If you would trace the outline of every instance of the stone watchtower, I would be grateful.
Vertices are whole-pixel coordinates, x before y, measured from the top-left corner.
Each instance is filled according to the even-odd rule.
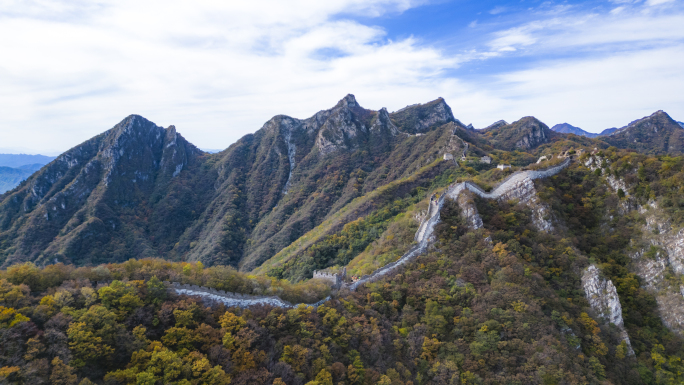
[[[335,274],[331,273],[321,272],[314,270],[313,275],[313,279],[320,279],[326,281],[330,286],[335,287],[339,287],[342,283],[346,275],[346,267],[339,273]]]

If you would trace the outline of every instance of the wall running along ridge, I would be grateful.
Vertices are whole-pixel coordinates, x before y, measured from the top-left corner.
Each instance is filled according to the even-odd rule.
[[[569,165],[572,161],[568,158],[561,163],[548,169],[536,171],[531,170],[515,172],[495,187],[489,194],[472,182],[468,181],[451,185],[440,197],[436,194],[431,197],[427,214],[415,235],[416,244],[398,260],[383,267],[351,284],[345,284],[341,287],[355,291],[359,286],[382,279],[425,252],[433,238],[434,229],[440,220],[440,213],[446,198],[457,200],[462,192],[469,191],[485,199],[517,199],[522,203],[543,206],[538,202],[532,180],[553,176]],[[256,296],[224,292],[219,290],[193,285],[182,285],[178,283],[173,283],[169,286],[179,294],[200,296],[226,304],[227,306],[246,307],[259,304],[287,308],[304,305],[316,308],[329,300],[330,296],[314,304],[302,304],[294,305],[276,296]],[[544,219],[545,223],[540,225],[535,223],[542,232],[551,229],[551,225]],[[465,210],[469,211],[469,215],[479,217],[476,210],[472,212],[474,205]],[[481,225],[481,219],[471,218],[472,223]]]

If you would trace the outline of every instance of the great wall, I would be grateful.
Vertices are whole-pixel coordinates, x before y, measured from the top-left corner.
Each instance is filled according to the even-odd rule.
[[[355,290],[362,285],[379,280],[411,261],[426,251],[433,237],[434,229],[440,220],[440,213],[446,198],[457,200],[466,190],[485,199],[517,199],[522,203],[539,205],[532,180],[549,177],[555,175],[570,165],[572,159],[568,157],[559,164],[544,170],[528,170],[515,172],[505,179],[489,192],[485,191],[473,182],[467,181],[451,185],[439,196],[435,193],[431,198],[427,214],[423,220],[415,236],[415,245],[398,260],[388,264],[352,283],[341,282],[342,274],[316,273],[320,278],[324,278],[342,289]],[[171,290],[175,290],[179,294],[201,296],[207,299],[223,303],[228,306],[245,307],[256,305],[268,305],[285,308],[291,308],[302,304],[293,305],[277,296],[259,296],[226,292],[221,290],[193,285],[186,285],[174,282],[167,284]],[[473,228],[481,227],[482,223],[473,204],[462,208]],[[547,220],[538,218],[535,222],[540,231],[546,231],[551,228]],[[304,305],[316,308],[331,299],[331,295],[316,303]],[[544,214],[544,206],[539,206],[540,216]],[[459,205],[464,206],[460,199]]]

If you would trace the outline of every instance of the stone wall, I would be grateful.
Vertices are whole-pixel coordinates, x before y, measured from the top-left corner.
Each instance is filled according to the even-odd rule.
[[[228,292],[207,287],[165,281],[164,283],[179,294],[183,294],[199,296],[226,304],[228,306],[234,306],[243,308],[255,305],[268,305],[286,308],[291,308],[297,306],[276,296],[268,296],[252,295]],[[316,308],[325,302],[330,299],[330,296],[314,304],[306,304]]]
[[[346,276],[346,266],[342,271],[342,272],[337,274],[322,272],[314,270],[313,275],[313,279],[318,279],[323,280],[329,283],[332,287],[337,288],[341,285],[343,281]]]
[[[529,183],[531,180],[555,175],[570,164],[570,159],[566,159],[563,163],[546,170],[534,171],[520,171],[511,175],[498,185],[493,191],[488,193],[473,182],[468,181],[450,186],[445,193],[440,196],[434,194],[431,198],[429,205],[428,212],[416,233],[415,240],[417,244],[413,247],[398,260],[386,265],[350,284],[341,283],[340,287],[355,291],[361,285],[383,279],[400,267],[411,261],[426,251],[433,235],[435,226],[440,222],[440,213],[446,198],[458,199],[462,192],[467,190],[485,199],[498,199],[520,188],[521,183]],[[252,296],[233,293],[228,293],[209,288],[201,287],[194,285],[184,285],[172,283],[177,292],[184,294],[208,296],[216,300],[235,306],[245,307],[257,304],[267,304],[282,307],[291,307],[295,306],[275,296]],[[481,219],[475,210],[468,219],[474,227],[481,226]],[[330,297],[309,306],[317,307],[329,299]]]

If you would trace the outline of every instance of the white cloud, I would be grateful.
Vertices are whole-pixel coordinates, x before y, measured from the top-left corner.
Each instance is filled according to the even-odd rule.
[[[508,8],[503,6],[498,6],[489,11],[489,13],[493,15],[497,15],[505,12],[509,9]]]
[[[108,128],[129,114],[137,112],[161,125],[176,124],[181,132],[201,147],[227,146],[244,134],[255,131],[270,116],[280,113],[303,117],[330,106],[348,92],[392,96],[439,75],[443,68],[456,66],[456,60],[443,57],[436,49],[421,47],[416,40],[387,41],[383,30],[362,25],[348,19],[332,18],[341,12],[377,16],[405,10],[419,2],[404,0],[351,0],[322,2],[300,0],[292,2],[271,1],[241,2],[120,1],[107,3],[38,1],[26,2],[0,1],[0,45],[5,59],[0,63],[0,104],[4,114],[0,132],[6,145],[27,147],[27,132],[44,132],[31,138],[32,146],[40,150],[65,149]],[[319,52],[339,53],[332,58],[320,57]]]
[[[654,6],[667,3],[671,3],[675,1],[676,0],[647,0],[647,4],[651,6]]]
[[[620,14],[577,13],[570,7],[557,7],[538,14],[532,13],[525,23],[493,33],[479,46],[460,47],[455,55],[414,37],[391,41],[381,28],[361,24],[343,15],[386,16],[404,11],[423,2],[406,0],[382,0],[210,2],[152,1],[18,1],[0,0],[0,43],[3,59],[0,63],[0,141],[3,147],[31,147],[41,151],[63,150],[101,132],[132,113],[140,114],[161,125],[175,124],[182,134],[203,148],[224,148],[245,134],[256,131],[270,117],[280,113],[303,118],[333,105],[346,93],[355,93],[361,104],[374,110],[384,106],[392,110],[444,96],[459,118],[481,127],[503,118],[511,121],[525,115],[536,115],[549,124],[566,121],[587,129],[598,130],[623,123],[661,107],[681,120],[684,116],[683,75],[684,16],[681,11],[624,2]],[[463,64],[531,57],[523,70],[504,70],[490,77],[454,77],[453,70]],[[490,28],[485,21],[479,21],[477,30]]]

